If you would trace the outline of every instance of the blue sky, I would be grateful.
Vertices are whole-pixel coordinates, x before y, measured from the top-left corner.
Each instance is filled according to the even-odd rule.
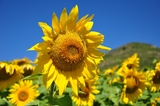
[[[36,56],[36,52],[32,51],[27,51],[27,49],[37,43],[42,41],[41,37],[43,36],[41,29],[38,25],[38,22],[45,22],[51,25],[51,20],[52,14],[54,11],[57,15],[59,17],[64,7],[66,7],[68,12],[70,12],[71,8],[77,4],[79,8],[79,18],[87,14],[95,14],[93,19],[94,23],[92,30],[100,32],[105,35],[105,37],[103,45],[110,47],[113,49],[117,48],[125,44],[132,42],[139,42],[151,44],[156,46],[160,48],[160,40],[158,36],[160,36],[160,0],[62,0],[5,0],[0,0],[0,47],[1,45],[0,54],[0,61],[8,61],[19,58],[27,57],[32,60],[34,60]]]

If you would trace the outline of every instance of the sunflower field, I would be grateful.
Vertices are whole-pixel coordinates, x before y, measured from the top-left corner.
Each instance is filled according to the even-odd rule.
[[[15,59],[11,61],[0,61],[0,106],[133,106],[131,105],[138,106],[160,106],[160,61],[157,60],[152,62],[155,64],[155,68],[142,67],[144,68],[140,69],[139,66],[139,58],[137,53],[134,54],[127,58],[122,62],[111,68],[107,68],[103,70],[98,67],[101,62],[104,61],[103,58],[107,51],[111,50],[111,48],[101,45],[104,40],[104,35],[99,32],[95,31],[91,31],[93,24],[92,18],[93,20],[94,15],[89,16],[88,14],[84,16],[78,20],[78,16],[79,12],[77,5],[71,9],[70,13],[67,13],[66,7],[63,9],[59,19],[55,13],[53,13],[52,18],[52,25],[50,26],[44,22],[40,22],[38,23],[42,31],[44,36],[42,36],[43,42],[39,42],[34,45],[28,49],[29,51],[33,50],[37,52],[37,55],[34,61],[30,60],[29,58],[25,57],[21,59]]]

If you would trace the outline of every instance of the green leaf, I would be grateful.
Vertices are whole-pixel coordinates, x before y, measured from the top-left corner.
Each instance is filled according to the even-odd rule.
[[[155,59],[151,62],[154,64],[156,64],[158,60],[156,59]]]
[[[2,99],[0,99],[0,105],[3,105],[7,103]]]
[[[35,74],[37,75],[32,75],[24,77],[23,80],[29,80],[38,79],[40,75],[41,77],[41,74],[40,74]]]
[[[43,85],[39,87],[38,90],[40,94],[43,93],[45,93],[47,91],[45,86]]]
[[[7,100],[6,98],[1,98],[0,96],[0,106],[11,106],[11,105]]]
[[[70,94],[64,94],[64,96],[61,96],[63,97],[56,99],[58,98],[54,98],[50,96],[48,99],[49,99],[49,103],[52,105],[57,106],[55,105],[62,106],[72,106],[72,101],[70,96],[68,95]]]
[[[160,93],[158,92],[154,92],[156,93],[151,93],[152,99],[159,97],[160,97]]]
[[[115,96],[111,96],[110,98],[113,103],[117,106],[119,103],[119,97],[118,97],[114,95]]]
[[[133,106],[146,106],[148,105],[142,102],[137,102],[133,104],[135,105]]]
[[[63,92],[68,93],[72,93],[72,91],[73,93],[72,88],[66,87],[65,91]]]
[[[34,101],[27,104],[27,106],[39,106],[39,100],[34,100]]]
[[[139,99],[141,100],[145,100],[149,98],[151,96],[146,95],[142,95]]]

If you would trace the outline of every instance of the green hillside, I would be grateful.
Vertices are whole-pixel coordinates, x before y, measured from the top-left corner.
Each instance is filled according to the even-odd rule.
[[[102,64],[99,65],[100,69],[103,69],[101,70],[112,67],[121,63],[122,62],[124,62],[122,61],[135,53],[137,53],[139,58],[140,58],[140,68],[145,67],[147,67],[154,68],[155,64],[153,64],[153,60],[158,59],[156,60],[160,60],[160,48],[158,48],[155,46],[148,44],[141,43],[136,42],[130,43],[122,46],[116,49],[110,51],[104,56],[104,60],[106,61],[100,63]]]

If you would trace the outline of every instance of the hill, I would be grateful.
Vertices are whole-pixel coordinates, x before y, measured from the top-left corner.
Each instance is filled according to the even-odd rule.
[[[148,44],[140,43],[136,42],[132,42],[132,43],[127,44],[120,47],[116,49],[110,51],[104,56],[104,60],[106,61],[102,62],[101,63],[99,66],[101,70],[105,70],[104,69],[112,67],[121,63],[126,59],[135,53],[137,53],[139,58],[140,58],[140,70],[143,66],[144,67],[154,68],[155,66],[155,64],[153,64],[153,60],[158,59],[156,60],[160,60],[160,48],[158,48],[155,46]]]

